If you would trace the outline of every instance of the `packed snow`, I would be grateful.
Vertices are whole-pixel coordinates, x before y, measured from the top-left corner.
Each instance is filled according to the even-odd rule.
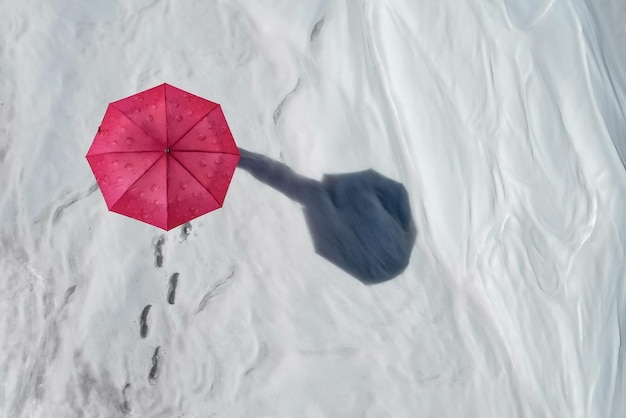
[[[626,226],[626,3],[619,0],[504,0],[500,1],[350,0],[85,1],[3,2],[0,6],[0,417],[553,417],[626,417],[625,352],[620,336],[626,332],[625,243]],[[373,170],[405,186],[417,235],[405,270],[386,282],[368,285],[317,253],[301,203],[239,168],[235,173],[223,207],[168,232],[108,211],[85,156],[109,103],[165,82],[221,104],[238,146],[284,164],[300,175],[317,180],[330,175]]]

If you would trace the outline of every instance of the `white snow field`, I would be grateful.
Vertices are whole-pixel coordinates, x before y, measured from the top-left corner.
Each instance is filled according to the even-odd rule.
[[[0,417],[479,417],[623,418],[626,414],[625,351],[620,338],[626,331],[625,245],[626,231],[626,4],[621,0],[236,0],[38,1],[0,1]],[[405,185],[418,233],[408,269],[389,282],[367,286],[316,254],[300,205],[241,170],[236,171],[223,208],[168,232],[108,211],[85,157],[108,103],[165,82],[221,104],[239,146],[283,162],[307,177],[372,169]],[[177,278],[176,297],[168,293]]]

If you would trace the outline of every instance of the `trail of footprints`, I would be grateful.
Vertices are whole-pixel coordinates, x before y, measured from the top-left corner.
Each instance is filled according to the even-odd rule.
[[[149,333],[149,322],[148,320],[152,305],[148,304],[143,309],[140,316],[139,327],[140,338],[145,339]],[[154,242],[155,266],[162,269],[164,260],[163,250],[163,246],[165,242],[165,238],[162,234]],[[179,273],[177,272],[172,274],[169,280],[166,300],[171,305],[175,305],[176,292],[179,279]],[[160,346],[157,346],[152,356],[152,366],[148,375],[148,380],[151,384],[155,384],[158,378],[159,368],[159,356]],[[183,229],[183,237],[190,235],[191,227],[186,225]],[[130,387],[130,384],[127,384],[124,389],[124,396],[126,400],[126,393]],[[125,408],[128,408],[128,404],[125,400]]]
[[[149,318],[152,305],[148,304],[143,309],[140,315],[139,322],[139,334],[141,339],[146,339],[149,334]],[[159,364],[161,347],[157,346],[154,351],[151,358],[152,366],[148,374],[148,383],[155,384],[158,379],[159,373]],[[155,264],[157,268],[162,268],[164,264],[164,260],[163,247],[165,243],[165,235],[160,235],[153,243]],[[175,305],[176,292],[179,281],[179,273],[177,272],[171,275],[169,279],[166,297],[167,303],[171,305]],[[127,382],[122,391],[122,401],[119,408],[125,413],[131,413],[131,408],[129,397],[129,392],[131,389],[131,384]],[[191,225],[188,223],[183,226],[181,236],[183,242],[191,233]],[[73,287],[70,292],[69,296],[74,292]],[[66,300],[68,296],[66,293]]]
[[[198,312],[202,311],[209,300],[220,293],[224,287],[233,277],[235,273],[234,269],[228,276],[218,283],[208,292],[204,296],[198,307]],[[158,381],[160,368],[159,365],[160,360],[161,346],[157,346],[154,350],[151,360],[152,366],[149,371],[147,378],[149,383],[153,385]],[[152,305],[148,304],[143,309],[139,318],[139,334],[141,339],[145,339],[149,336],[150,323],[149,319]],[[160,235],[153,241],[154,259],[156,268],[162,268],[164,264],[164,256],[163,247],[165,243],[165,235]],[[170,276],[168,283],[166,298],[168,304],[175,305],[177,286],[178,288],[180,274],[176,272]],[[131,384],[127,382],[122,391],[122,398],[118,408],[125,414],[129,414],[133,411],[129,398],[130,398]],[[185,224],[182,229],[181,234],[181,240],[184,241],[191,235],[191,224]],[[66,301],[71,295],[75,289],[75,286],[67,290]]]

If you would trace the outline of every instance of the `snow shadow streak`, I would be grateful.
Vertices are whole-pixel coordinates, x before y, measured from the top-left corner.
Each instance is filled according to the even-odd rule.
[[[238,167],[247,171],[256,178],[301,204],[315,248],[317,253],[365,284],[381,283],[397,276],[407,267],[416,236],[416,229],[412,218],[407,191],[402,184],[390,179],[371,169],[352,173],[324,175],[321,182],[297,174],[287,166],[262,155],[240,149],[241,156]]]

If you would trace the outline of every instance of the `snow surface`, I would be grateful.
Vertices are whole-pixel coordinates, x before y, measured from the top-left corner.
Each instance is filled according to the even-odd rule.
[[[439,0],[324,0],[112,1],[27,0],[0,2],[0,417],[626,417],[625,352],[620,339],[626,328],[624,239],[626,234],[626,4],[619,0]],[[108,211],[84,157],[108,103],[165,82],[221,103],[239,146],[285,163],[302,175],[319,179],[325,174],[373,169],[407,187],[418,235],[407,270],[384,284],[366,286],[316,254],[299,204],[238,169],[222,209],[167,233]]]

